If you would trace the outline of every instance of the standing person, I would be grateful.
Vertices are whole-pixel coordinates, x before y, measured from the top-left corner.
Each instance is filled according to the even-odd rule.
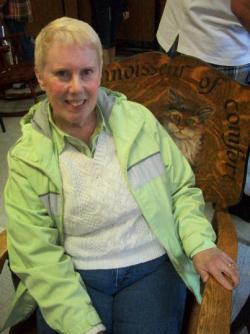
[[[2,18],[3,23],[7,29],[7,33],[11,34],[20,33],[24,33],[20,38],[21,47],[22,51],[22,60],[32,61],[34,57],[34,45],[31,39],[26,30],[26,26],[28,22],[32,20],[31,5],[29,0],[0,0],[0,14]]]
[[[200,275],[205,282],[211,274],[227,289],[233,289],[239,282],[238,270],[235,262],[215,245],[215,235],[211,225],[203,215],[204,203],[201,190],[195,187],[194,175],[189,165],[170,137],[153,115],[142,105],[127,100],[123,94],[100,87],[102,71],[102,46],[97,34],[90,26],[82,21],[64,17],[51,22],[37,36],[35,45],[35,65],[38,81],[47,94],[47,99],[35,105],[22,120],[22,137],[8,154],[9,175],[5,190],[5,205],[8,217],[7,231],[10,268],[21,280],[16,292],[13,311],[7,322],[20,320],[38,306],[37,316],[38,330],[40,334],[66,333],[71,334],[91,334],[102,333],[125,334],[138,333],[151,334],[180,333],[185,305],[186,285],[201,302]]]
[[[96,26],[96,30],[101,40],[103,48],[103,53],[104,65],[110,64],[114,61],[116,52],[116,42],[118,30],[122,21],[129,18],[129,14],[128,5],[126,0],[92,0],[92,7],[94,11],[95,22]]]
[[[157,39],[162,48],[167,52],[169,56],[174,56],[180,53],[198,58],[208,63],[229,77],[244,85],[250,85],[250,0],[221,0],[216,2],[204,0],[167,0],[157,33]],[[250,158],[248,158],[247,176],[243,194],[239,204],[230,208],[230,212],[237,215],[246,221],[250,223]]]

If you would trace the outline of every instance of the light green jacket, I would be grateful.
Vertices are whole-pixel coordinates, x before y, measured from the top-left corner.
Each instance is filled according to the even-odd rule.
[[[13,324],[28,316],[38,303],[48,324],[58,332],[68,334],[80,334],[86,332],[101,322],[92,304],[81,279],[75,271],[70,257],[64,253],[63,242],[63,190],[57,149],[51,137],[51,131],[48,119],[48,100],[36,104],[22,120],[22,136],[14,147],[10,150],[8,158],[9,168],[9,176],[5,190],[5,201],[8,217],[8,246],[11,268],[21,279],[12,306],[12,311],[5,325]],[[129,187],[137,202],[145,219],[160,242],[165,248],[175,268],[190,290],[194,292],[198,301],[201,301],[199,277],[193,267],[191,257],[198,252],[215,246],[215,234],[210,224],[203,216],[204,203],[201,191],[194,186],[194,178],[191,168],[170,137],[149,111],[141,105],[127,100],[124,95],[100,88],[98,105],[112,133],[117,151],[117,155]]]

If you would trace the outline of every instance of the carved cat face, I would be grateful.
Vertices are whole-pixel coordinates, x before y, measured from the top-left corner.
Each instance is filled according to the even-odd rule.
[[[160,114],[159,119],[161,123],[167,130],[180,149],[192,165],[194,165],[197,154],[200,151],[201,147],[204,130],[204,124],[207,119],[212,112],[211,108],[206,106],[202,106],[198,105],[196,101],[192,101],[191,99],[182,97],[170,89],[169,92],[169,102],[166,106],[165,110]]]
[[[178,139],[183,140],[189,138],[187,139],[192,139],[195,133],[199,133],[203,129],[202,128],[198,115],[194,115],[190,114],[187,112],[180,111],[176,109],[169,109],[165,115],[163,122],[163,124],[168,130],[170,134]]]

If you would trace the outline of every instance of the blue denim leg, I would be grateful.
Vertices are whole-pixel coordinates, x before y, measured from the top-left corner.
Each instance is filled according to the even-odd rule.
[[[168,333],[175,334],[179,334],[181,330],[185,307],[187,290],[184,284],[176,272],[171,263],[165,255],[155,260],[150,261],[138,265],[110,270],[83,270],[79,271],[85,283],[94,306],[107,329],[107,334],[164,334]],[[114,299],[106,305],[104,298],[105,293]],[[110,320],[112,317],[112,325],[110,329]]]
[[[168,333],[175,334],[180,334],[186,299],[186,287],[175,271],[172,265],[165,255],[155,260],[149,261],[145,263],[124,268],[105,270],[79,270],[82,277],[93,304],[107,330],[106,334],[164,334]],[[57,334],[45,322],[38,310],[38,320],[39,334]]]
[[[182,324],[185,308],[187,290],[184,284],[174,269],[171,263],[167,261],[159,266],[157,270],[131,285],[123,289],[114,296],[113,315],[113,334],[169,334],[177,334],[181,333]]]

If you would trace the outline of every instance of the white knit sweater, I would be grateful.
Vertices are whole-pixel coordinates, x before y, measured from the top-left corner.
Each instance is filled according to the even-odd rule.
[[[64,214],[65,248],[67,253],[72,257],[76,269],[107,269],[123,267],[145,262],[163,255],[165,251],[154,236],[144,219],[133,197],[129,191],[116,156],[113,140],[109,134],[102,132],[99,137],[94,157],[90,158],[81,153],[68,143],[60,156],[60,167],[62,174],[65,203]]]

